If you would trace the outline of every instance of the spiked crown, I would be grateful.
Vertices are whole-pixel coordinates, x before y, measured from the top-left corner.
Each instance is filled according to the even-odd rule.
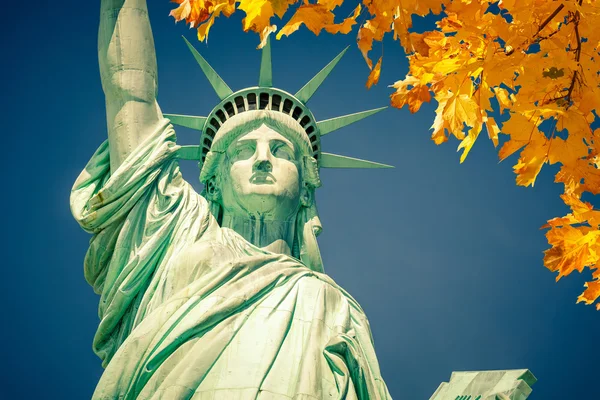
[[[235,115],[252,110],[269,110],[282,112],[298,122],[308,137],[312,151],[312,155],[317,161],[318,166],[324,168],[390,168],[391,166],[379,163],[323,152],[321,150],[321,136],[329,133],[381,111],[387,107],[378,108],[317,122],[306,104],[348,49],[348,46],[297,92],[293,95],[272,85],[272,72],[270,39],[262,50],[261,65],[258,86],[246,88],[233,93],[230,88],[193,46],[184,38],[185,42],[221,101],[211,112],[208,117],[172,114],[164,114],[174,124],[201,131],[200,146],[182,146],[178,152],[179,159],[198,160],[201,169],[217,132],[223,123]]]

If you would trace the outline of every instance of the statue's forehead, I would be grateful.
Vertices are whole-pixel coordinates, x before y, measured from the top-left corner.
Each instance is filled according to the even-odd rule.
[[[294,148],[294,146],[292,138],[288,138],[281,132],[263,123],[261,126],[244,134],[240,135],[235,142],[246,141],[280,141],[285,143]]]

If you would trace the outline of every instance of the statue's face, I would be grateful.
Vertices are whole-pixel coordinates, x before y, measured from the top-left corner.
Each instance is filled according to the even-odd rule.
[[[298,150],[290,140],[266,125],[263,125],[257,129],[241,136],[228,147],[221,184],[222,204],[225,211],[253,215],[270,219],[282,220],[291,219],[299,209],[302,184],[299,169],[299,159]]]

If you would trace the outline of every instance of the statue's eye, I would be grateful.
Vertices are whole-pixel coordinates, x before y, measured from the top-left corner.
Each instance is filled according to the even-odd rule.
[[[254,155],[255,151],[255,143],[251,141],[246,141],[239,143],[236,147],[231,157],[235,160],[245,160],[250,158]]]
[[[289,160],[293,160],[294,158],[294,153],[293,149],[286,144],[281,142],[277,143],[275,143],[271,148],[271,152],[275,157],[284,159]]]

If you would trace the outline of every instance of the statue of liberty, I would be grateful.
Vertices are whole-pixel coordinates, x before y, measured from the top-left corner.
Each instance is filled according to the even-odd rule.
[[[321,229],[315,201],[315,189],[320,186],[319,167],[386,167],[381,164],[321,152],[320,136],[379,111],[373,110],[317,123],[305,104],[341,57],[342,53],[294,95],[272,87],[269,45],[263,52],[258,86],[233,92],[188,42],[188,46],[222,101],[207,117],[163,115],[157,103],[157,72],[155,52],[145,0],[102,0],[99,36],[99,60],[107,113],[108,140],[99,147],[73,186],[71,198],[72,213],[84,229],[93,234],[85,260],[85,277],[101,297],[99,307],[100,323],[92,346],[106,368],[92,398],[97,399],[385,399],[391,398],[380,374],[368,321],[359,304],[324,273],[316,237]],[[198,160],[204,192],[199,195],[180,175],[179,159]],[[202,130],[200,146],[177,146],[172,123]]]

